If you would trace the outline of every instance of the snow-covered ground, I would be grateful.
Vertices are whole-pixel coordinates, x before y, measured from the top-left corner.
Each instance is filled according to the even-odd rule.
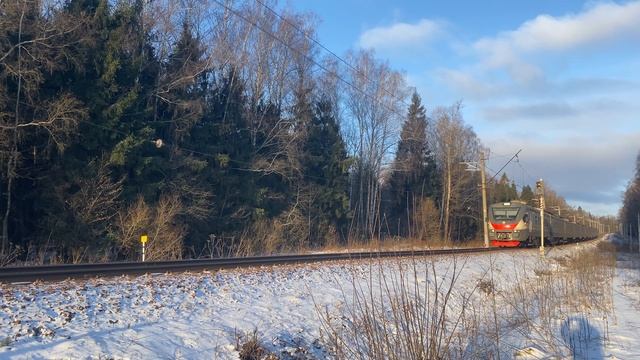
[[[460,276],[455,286],[455,292],[472,293],[477,301],[484,302],[490,291],[480,291],[479,285],[491,274],[496,293],[513,291],[514,281],[535,283],[542,270],[561,268],[562,260],[585,249],[597,247],[595,242],[549,249],[543,260],[535,249],[515,252],[419,259],[415,261],[386,259],[378,261],[336,262],[297,266],[281,266],[213,272],[153,275],[21,285],[0,285],[0,358],[131,358],[238,359],[237,338],[257,330],[258,337],[267,349],[282,358],[326,358],[331,354],[322,331],[321,314],[336,313],[350,306],[354,290],[366,286],[379,287],[379,279],[396,277],[400,268],[418,267],[414,280],[423,283],[432,281],[429,274],[445,279],[453,274],[454,263]],[[558,336],[568,343],[557,348],[541,341],[541,335],[505,330],[499,350],[503,357],[554,358],[558,355],[595,358],[640,359],[640,261],[637,255],[620,254],[611,288],[612,303],[611,314],[592,313],[595,318],[570,316],[558,319]],[[573,341],[578,338],[585,339],[579,354]],[[572,334],[587,329],[587,336]]]

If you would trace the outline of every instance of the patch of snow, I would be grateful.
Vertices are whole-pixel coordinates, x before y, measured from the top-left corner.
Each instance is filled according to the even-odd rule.
[[[210,272],[152,275],[16,285],[0,284],[0,358],[22,359],[41,358],[115,358],[238,359],[236,345],[238,336],[257,330],[260,339],[267,349],[284,358],[326,358],[329,354],[322,341],[320,314],[335,309],[348,307],[355,286],[360,283],[376,285],[375,277],[393,275],[398,269],[398,260],[381,259],[278,266]],[[590,242],[547,249],[547,258],[540,258],[537,249],[487,254],[473,254],[454,257],[459,264],[465,264],[455,290],[468,292],[475,288],[490,268],[494,269],[494,283],[498,290],[508,290],[513,281],[513,268],[532,269],[559,266],[556,260],[597,244]],[[608,342],[606,348],[586,349],[588,353],[623,359],[638,357],[640,324],[637,314],[640,304],[639,266],[617,269],[614,285],[615,320],[608,322]],[[546,358],[550,355],[522,334],[515,334],[509,342],[520,345],[510,353],[515,357],[523,359]],[[438,274],[450,274],[453,256],[419,258],[416,263],[426,269],[433,262]],[[576,328],[584,327],[583,320],[576,318],[565,323],[564,334],[570,337]],[[518,280],[536,279],[534,271],[521,271],[527,276]],[[417,280],[422,283],[432,280],[420,276]]]

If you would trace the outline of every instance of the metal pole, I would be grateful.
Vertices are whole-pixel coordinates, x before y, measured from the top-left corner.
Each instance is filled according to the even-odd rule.
[[[544,197],[544,184],[542,179],[536,182],[536,189],[539,195],[540,215],[540,225],[541,233],[540,250],[540,254],[544,256],[544,210],[545,206]]]
[[[637,215],[638,219],[638,238],[639,254],[640,252],[640,211]]]
[[[489,247],[488,225],[487,208],[486,183],[485,174],[485,156],[484,152],[480,152],[480,163],[481,181],[482,199],[483,219],[484,243],[485,249]]]
[[[540,211],[541,225],[541,235],[540,252],[543,256],[544,254],[544,205],[541,204]],[[543,199],[541,196],[541,201],[543,201]]]
[[[142,262],[145,262],[146,249],[146,245],[147,244],[143,243],[142,248]]]

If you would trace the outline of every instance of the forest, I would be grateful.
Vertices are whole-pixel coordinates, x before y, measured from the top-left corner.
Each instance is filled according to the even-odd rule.
[[[621,232],[626,236],[637,239],[639,238],[640,226],[640,152],[637,157],[635,168],[635,173],[633,177],[629,182],[623,197],[623,206],[620,212],[620,224],[622,225]]]
[[[18,260],[35,263],[137,260],[140,256],[139,235],[148,234],[147,255],[148,260],[271,254],[376,241],[414,240],[425,243],[441,241],[466,242],[482,237],[480,173],[467,171],[466,163],[479,161],[480,153],[491,154],[464,119],[462,103],[429,107],[402,74],[369,50],[354,49],[339,57],[327,52],[314,35],[319,20],[312,14],[279,9],[277,1],[161,0],[21,0],[0,2],[0,213],[2,223],[0,265]],[[534,196],[530,186],[519,187],[504,173],[489,182],[489,203],[519,199],[532,202]],[[592,215],[569,206],[563,198],[547,190],[547,204],[580,217]]]

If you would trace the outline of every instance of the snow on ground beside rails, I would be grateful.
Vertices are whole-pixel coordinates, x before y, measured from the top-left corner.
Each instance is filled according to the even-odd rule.
[[[131,358],[238,359],[238,353],[235,349],[237,335],[258,330],[259,337],[271,351],[286,358],[288,354],[302,358],[301,352],[310,358],[327,358],[320,332],[319,312],[349,306],[354,282],[376,284],[379,270],[388,275],[398,271],[397,260],[371,261],[336,262],[295,266],[280,266],[213,272],[153,275],[21,285],[0,285],[0,358]],[[460,256],[455,258],[458,267],[465,265],[455,290],[471,291],[493,266],[496,286],[508,289],[514,280],[512,268],[529,269],[560,266],[550,258],[562,257],[595,244],[589,243],[548,249],[547,260],[542,260],[535,249],[529,250]],[[615,358],[640,357],[639,321],[637,316],[640,300],[639,265],[619,270],[614,284],[616,321],[609,323],[609,343],[602,352]],[[439,258],[420,258],[417,263],[424,268],[433,260],[438,274],[450,273],[454,257],[448,256]],[[537,275],[532,271],[523,273],[532,280]],[[529,344],[524,338],[520,343],[523,348]],[[529,353],[538,351],[534,345]],[[430,281],[420,277],[419,282]]]
[[[618,257],[616,276],[614,280],[614,294],[615,322],[611,325],[610,332],[610,341],[611,345],[607,349],[611,358],[624,359],[640,359],[640,256],[637,254],[621,253]]]

